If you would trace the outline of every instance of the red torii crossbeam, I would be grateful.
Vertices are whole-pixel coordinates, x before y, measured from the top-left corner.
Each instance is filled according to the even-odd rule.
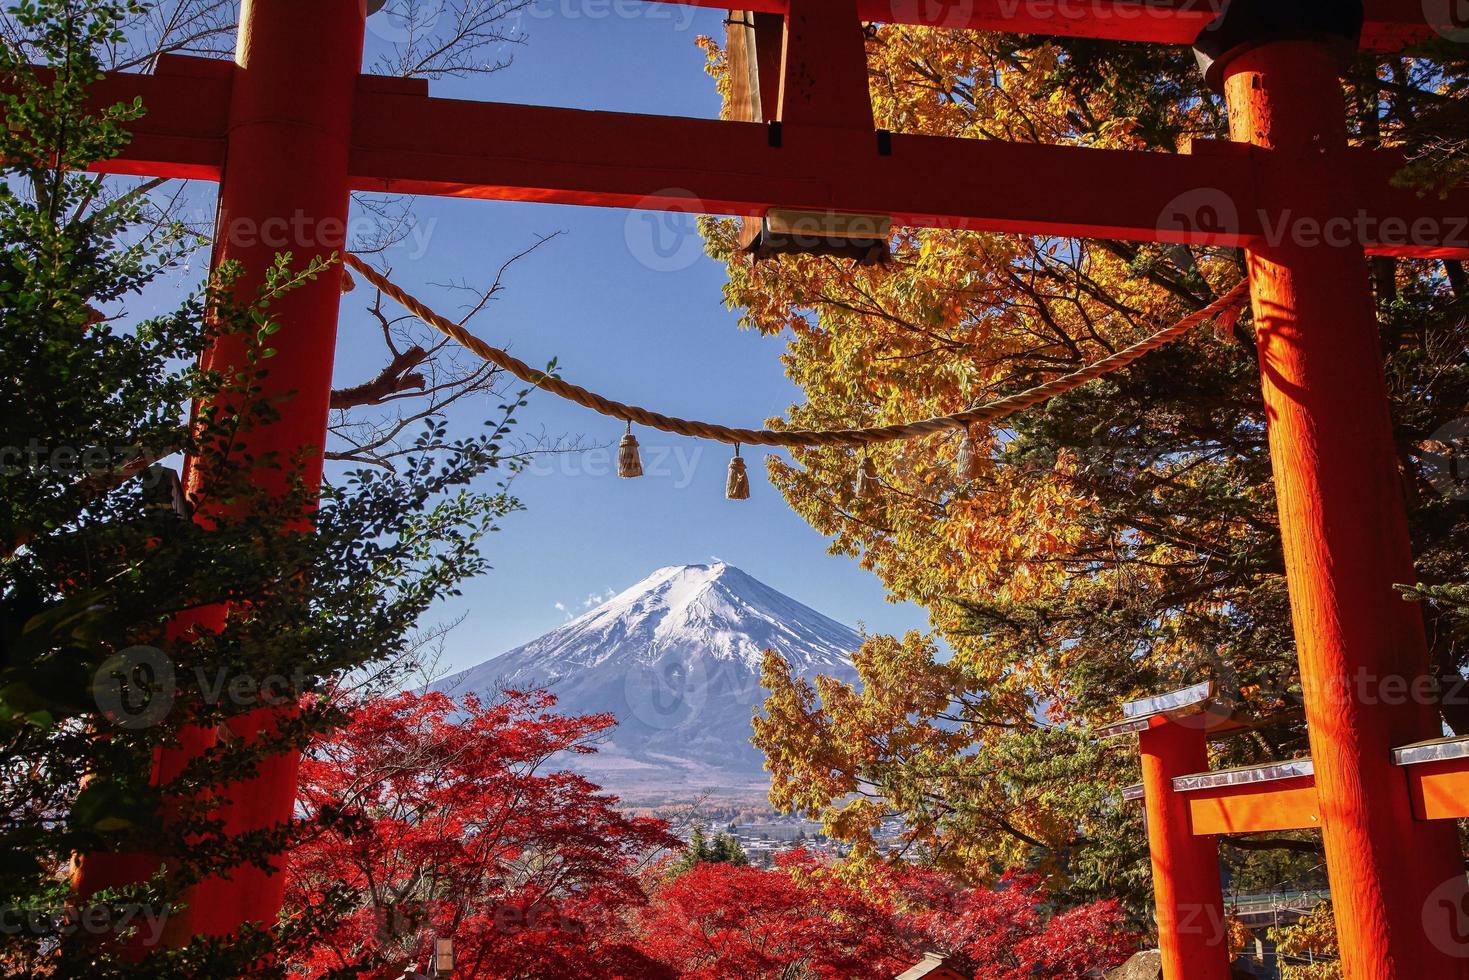
[[[763,124],[430,98],[427,82],[363,76],[356,82],[348,183],[360,191],[759,216],[773,206],[891,215],[897,224],[1041,235],[1047,234],[1246,247],[1269,234],[1276,215],[1262,209],[1258,173],[1264,154],[1229,142],[1199,142],[1188,155],[895,134],[885,155],[870,131],[782,122],[778,148]],[[98,88],[99,104],[141,98],[149,109],[125,155],[98,166],[101,172],[217,180],[224,164],[233,73],[228,62],[162,57],[156,76],[114,75]],[[1405,163],[1396,151],[1345,150],[1337,162],[1352,179],[1354,208],[1340,214],[1310,215],[1298,208],[1293,217],[1345,220],[1373,254],[1469,258],[1469,195],[1425,198],[1390,181]],[[935,175],[993,175],[991,180],[938,181]],[[1204,211],[1222,202],[1231,212],[1214,220]]]
[[[1231,0],[857,0],[856,11],[862,22],[905,24],[960,29],[1180,45],[1190,45],[1225,12]],[[1436,5],[1422,0],[1366,0],[1361,44],[1369,50],[1397,51],[1428,36],[1433,27],[1451,27],[1447,2],[1442,5],[1446,24],[1428,24],[1426,12]],[[758,0],[743,7],[747,11],[785,15],[792,5],[790,0]],[[693,0],[689,5],[724,8],[717,0]],[[1294,0],[1278,0],[1287,5]]]
[[[779,38],[779,57],[757,36],[759,113],[743,123],[434,99],[424,84],[361,75],[364,0],[244,0],[234,64],[165,57],[156,76],[111,75],[96,91],[102,105],[140,96],[148,110],[124,156],[97,168],[106,172],[222,181],[218,257],[244,262],[246,293],[257,288],[276,251],[290,250],[299,263],[343,249],[350,190],[756,215],[778,207],[887,215],[902,224],[1020,233],[1235,245],[1248,249],[1264,387],[1324,834],[1347,976],[1354,978],[1464,977],[1465,965],[1424,943],[1420,916],[1432,888],[1462,870],[1456,840],[1413,820],[1414,798],[1393,770],[1390,749],[1437,735],[1427,708],[1375,706],[1334,693],[1350,678],[1425,674],[1427,661],[1421,621],[1391,587],[1413,577],[1364,254],[1469,257],[1469,197],[1423,198],[1390,185],[1402,159],[1391,153],[1347,148],[1340,85],[1327,46],[1314,39],[1262,36],[1219,59],[1235,142],[1202,144],[1189,154],[1148,153],[874,133],[863,72],[862,20],[1181,44],[1190,43],[1221,14],[1263,9],[1250,1],[1126,0],[758,0],[759,36]],[[285,455],[323,443],[339,297],[334,281],[296,289],[274,309],[284,324],[266,395],[296,394],[286,418],[254,438]],[[271,921],[280,907],[280,876],[244,871],[232,882],[207,882],[170,937],[228,933],[244,921]],[[234,794],[225,816],[233,830],[268,826],[289,816],[295,792],[295,760],[282,759]],[[1420,0],[1370,0],[1361,42],[1388,52],[1432,33]],[[87,859],[79,879],[83,890],[101,887],[148,864]],[[1186,869],[1163,868],[1173,887],[1197,888]],[[239,352],[223,343],[210,360],[228,366]],[[245,738],[271,720],[262,714],[238,725]]]

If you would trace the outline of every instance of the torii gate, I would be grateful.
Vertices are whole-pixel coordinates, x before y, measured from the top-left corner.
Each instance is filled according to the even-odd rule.
[[[757,0],[751,73],[762,111],[746,123],[433,99],[424,82],[361,75],[366,0],[244,0],[234,63],[165,56],[155,76],[111,75],[96,88],[99,105],[140,97],[148,110],[123,157],[98,165],[101,172],[220,181],[217,259],[239,260],[249,272],[240,289],[254,291],[278,250],[302,262],[343,250],[351,190],[761,216],[774,207],[888,216],[900,224],[1247,248],[1266,407],[1325,842],[1346,972],[1352,978],[1458,977],[1467,971],[1423,941],[1421,917],[1427,895],[1463,867],[1451,825],[1414,823],[1409,792],[1392,774],[1391,749],[1438,734],[1429,706],[1382,707],[1348,695],[1354,678],[1422,677],[1429,670],[1420,616],[1391,587],[1414,578],[1365,255],[1469,258],[1469,198],[1425,199],[1389,184],[1402,161],[1393,153],[1348,149],[1335,47],[1358,42],[1385,52],[1430,35],[1422,0],[1366,0],[1297,3],[1275,0]],[[875,133],[865,71],[863,20],[1197,45],[1213,56],[1210,77],[1226,94],[1233,139],[1179,155]],[[325,279],[296,289],[273,307],[282,322],[266,394],[296,393],[284,418],[255,437],[262,452],[324,443],[339,298],[337,283]],[[242,868],[231,881],[205,882],[171,935],[226,934],[245,921],[271,920],[281,905],[282,876]],[[285,821],[295,801],[296,759],[280,758],[232,795],[226,825],[241,830]],[[83,893],[151,867],[148,859],[90,857],[78,877]],[[1294,219],[1344,219],[1354,230],[1351,242],[1309,243]],[[1201,194],[1235,212],[1222,221],[1176,214]],[[240,351],[222,342],[210,359],[227,365]],[[236,725],[247,736],[270,721],[260,713]],[[1225,976],[1200,962],[1190,978]],[[319,481],[319,455],[305,477]],[[191,493],[209,493],[190,473]]]

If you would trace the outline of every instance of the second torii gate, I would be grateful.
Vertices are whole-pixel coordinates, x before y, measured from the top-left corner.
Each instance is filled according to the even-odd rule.
[[[1356,679],[1420,678],[1429,671],[1420,615],[1392,590],[1413,575],[1365,255],[1469,258],[1467,196],[1423,199],[1390,183],[1403,161],[1391,152],[1348,149],[1336,53],[1359,42],[1388,52],[1432,33],[1419,0],[1312,2],[1152,0],[758,0],[748,74],[749,121],[713,121],[430,98],[426,83],[361,75],[365,0],[244,0],[235,62],[164,57],[155,76],[111,75],[96,90],[100,105],[140,97],[148,111],[124,156],[98,166],[103,172],[216,180],[221,184],[217,258],[239,260],[249,272],[239,288],[254,291],[277,252],[291,251],[298,264],[342,250],[352,190],[763,216],[773,207],[886,216],[907,225],[1244,247],[1248,252],[1266,407],[1325,842],[1347,976],[1359,978],[1459,977],[1466,966],[1424,943],[1420,918],[1428,894],[1463,868],[1452,827],[1413,822],[1410,796],[1390,774],[1391,749],[1438,734],[1428,705],[1378,706],[1350,690]],[[872,126],[862,20],[1199,45],[1227,99],[1233,139],[1177,155],[877,133]],[[339,297],[336,282],[322,281],[296,289],[273,307],[282,323],[266,394],[296,394],[284,418],[254,437],[260,452],[324,444]],[[244,922],[273,919],[281,904],[281,876],[244,869],[231,881],[206,882],[172,935],[227,934]],[[234,793],[225,818],[233,829],[267,826],[289,818],[296,787],[296,760],[283,757]],[[80,876],[84,891],[152,867],[140,859],[88,859]],[[1189,211],[1199,201],[1228,203],[1225,220]],[[1345,240],[1307,241],[1306,228],[1340,230]],[[271,720],[262,713],[236,725],[246,737]],[[210,357],[225,366],[240,353],[225,342]],[[320,479],[319,455],[305,476]]]

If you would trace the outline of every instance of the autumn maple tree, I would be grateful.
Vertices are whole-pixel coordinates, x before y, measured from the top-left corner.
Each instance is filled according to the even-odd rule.
[[[756,722],[778,805],[824,819],[831,833],[869,851],[882,816],[903,814],[911,848],[926,861],[983,879],[996,867],[1037,867],[1077,898],[1147,895],[1141,817],[1118,803],[1118,788],[1138,779],[1131,747],[1097,745],[1089,730],[1127,699],[1215,677],[1268,725],[1222,748],[1221,764],[1274,761],[1305,752],[1298,678],[1251,322],[1248,314],[1222,331],[1204,330],[1046,406],[970,433],[981,454],[980,474],[957,474],[958,433],[872,448],[882,492],[859,496],[854,485],[859,459],[851,450],[819,447],[769,459],[770,476],[791,505],[841,553],[875,573],[894,597],[927,608],[935,634],[872,638],[858,657],[861,687],[796,679],[776,658],[766,662],[767,718]],[[883,425],[961,411],[1078,369],[1215,300],[1243,277],[1239,250],[918,229],[897,231],[890,265],[871,269],[833,258],[789,255],[757,261],[739,250],[737,222],[706,220],[709,252],[729,265],[725,298],[747,327],[784,339],[786,371],[804,395],[777,424],[814,428]],[[866,48],[877,125],[895,132],[1177,153],[1189,137],[1226,137],[1224,114],[1186,49],[875,25]],[[1469,575],[1460,557],[1469,538],[1469,500],[1441,487],[1442,430],[1469,408],[1465,273],[1461,263],[1372,259],[1397,435],[1437,673],[1454,692],[1469,656],[1469,623],[1451,607]],[[1427,58],[1363,59],[1347,80],[1354,139],[1361,144],[1406,143],[1411,151],[1448,146],[1461,52],[1444,45]],[[1310,850],[1312,841],[1266,838],[1237,845]],[[1443,703],[1446,723],[1469,732],[1462,704]],[[711,73],[724,82],[723,51],[709,43]],[[1000,173],[938,177],[1002,183]]]
[[[644,945],[653,956],[690,980],[719,980],[730,976],[888,978],[906,967],[903,947],[887,934],[885,910],[845,887],[823,887],[797,873],[799,866],[788,861],[775,871],[721,863],[700,863],[658,889],[641,921]]]
[[[607,716],[559,715],[549,694],[507,692],[493,700],[406,693],[352,704],[348,723],[319,744],[303,763],[300,836],[288,874],[287,915],[316,937],[308,952],[288,956],[290,975],[397,977],[408,967],[426,968],[436,936],[453,940],[457,972],[497,980],[557,980],[592,976],[630,980],[757,978],[886,980],[936,949],[977,978],[1015,980],[1036,975],[1076,980],[1124,960],[1138,940],[1115,900],[1061,912],[1035,875],[1006,875],[995,889],[973,888],[939,871],[860,857],[845,862],[799,849],[780,856],[774,869],[753,868],[727,852],[739,849],[731,837],[719,848],[700,834],[686,844],[670,836],[666,822],[622,813],[616,800],[565,767],[576,755],[590,753],[613,721]]]
[[[322,743],[302,764],[301,804],[306,832],[290,863],[287,905],[290,916],[325,925],[310,955],[292,966],[298,975],[399,976],[407,965],[427,966],[434,936],[453,938],[458,970],[465,976],[546,980],[592,976],[656,979],[664,972],[628,943],[622,920],[645,901],[639,866],[666,848],[679,846],[661,821],[624,815],[611,797],[566,768],[566,760],[588,751],[613,723],[610,716],[567,716],[553,713],[554,699],[548,694],[508,692],[493,700],[453,699],[441,693],[401,694],[356,705],[350,723]]]
[[[1136,937],[1126,927],[1117,902],[1094,903],[1055,915],[1036,875],[1004,876],[995,890],[966,888],[941,873],[887,863],[833,863],[800,849],[780,856],[774,869],[704,862],[660,885],[638,919],[642,947],[653,957],[691,980],[722,980],[729,977],[838,978],[885,980],[909,968],[928,951],[941,951],[955,968],[983,980],[1019,980],[1033,976],[1077,980],[1120,964],[1136,947]]]

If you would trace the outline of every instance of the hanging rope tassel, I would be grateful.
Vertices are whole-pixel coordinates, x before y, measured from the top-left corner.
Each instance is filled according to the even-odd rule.
[[[880,477],[875,461],[868,454],[864,453],[859,465],[855,491],[858,499],[871,499],[878,496],[881,488]]]
[[[744,500],[750,498],[750,487],[746,465],[740,454],[740,446],[736,443],[735,450],[735,455],[730,462],[727,481],[727,498],[733,500]]]
[[[1234,344],[1238,342],[1234,334],[1234,330],[1244,311],[1244,307],[1240,306],[1222,313],[1214,321],[1214,331],[1216,339],[1225,344]]]
[[[971,429],[965,427],[956,462],[956,477],[961,482],[971,482],[985,476],[987,458],[980,451],[973,438]]]
[[[620,478],[636,478],[644,475],[643,469],[640,457],[639,444],[631,429],[631,424],[629,421],[626,433],[621,440],[619,449],[618,474]]]

